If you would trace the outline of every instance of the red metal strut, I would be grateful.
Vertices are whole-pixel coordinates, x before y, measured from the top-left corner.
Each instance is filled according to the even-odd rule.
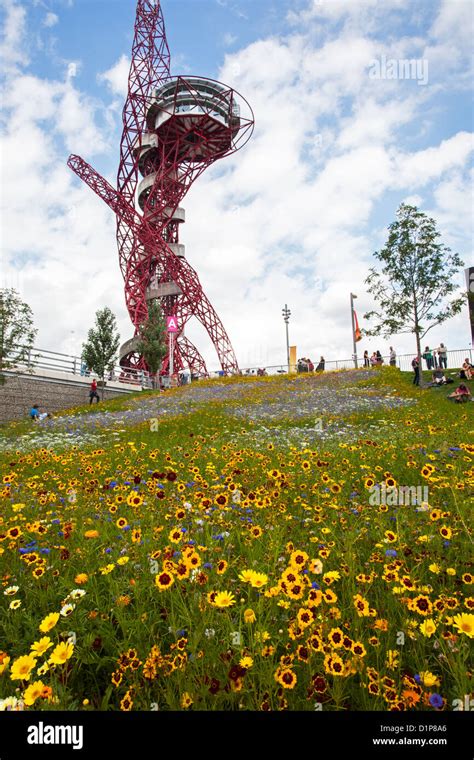
[[[198,375],[208,374],[205,363],[197,348],[184,335],[185,324],[194,316],[202,323],[214,344],[222,368],[227,374],[238,371],[237,359],[222,323],[203,291],[197,274],[184,257],[184,247],[179,241],[179,228],[186,218],[180,203],[196,178],[215,161],[236,151],[246,143],[253,130],[254,122],[252,110],[246,100],[232,89],[216,81],[201,77],[170,76],[170,54],[159,0],[138,0],[127,96],[123,111],[123,128],[116,190],[80,157],[72,155],[67,162],[70,168],[104,200],[116,214],[119,261],[125,284],[126,305],[135,330],[135,336],[123,345],[120,351],[121,365],[147,369],[145,360],[136,350],[138,329],[147,320],[149,300],[159,300],[164,315],[176,314],[180,330],[174,342],[173,366],[177,372],[187,366]],[[162,365],[162,372],[168,369],[170,358],[167,354]]]

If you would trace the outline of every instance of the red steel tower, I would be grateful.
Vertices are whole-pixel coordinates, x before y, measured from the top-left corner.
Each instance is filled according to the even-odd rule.
[[[216,312],[204,293],[197,274],[185,258],[184,247],[179,241],[179,230],[186,217],[181,202],[194,180],[215,161],[236,151],[248,141],[254,126],[252,110],[246,100],[232,89],[214,80],[192,76],[170,77],[170,58],[160,0],[138,0],[127,97],[123,111],[123,129],[120,147],[120,159],[116,190],[79,156],[70,155],[68,166],[113,209],[117,218],[117,238],[120,266],[124,278],[126,304],[136,334],[119,349],[121,366],[146,369],[146,363],[136,350],[138,329],[147,320],[149,300],[158,299],[164,315],[175,315],[180,329],[174,342],[173,361],[175,372],[188,366],[192,373],[207,375],[206,363],[198,350],[184,334],[185,324],[194,316],[202,323],[214,344],[222,369],[227,373],[238,372],[238,363],[228,336]],[[169,354],[162,364],[162,372],[167,372],[170,362]]]

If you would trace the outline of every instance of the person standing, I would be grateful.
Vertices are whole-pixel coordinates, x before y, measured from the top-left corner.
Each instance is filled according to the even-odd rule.
[[[414,373],[413,384],[419,386],[419,372],[420,370],[418,361],[418,357],[415,357],[412,361],[412,367],[414,371]]]
[[[325,360],[323,356],[322,357],[321,355],[320,360],[316,368],[316,370],[317,372],[326,370],[325,369]]]
[[[390,347],[390,349],[389,362],[390,366],[396,366],[396,353],[393,347]]]
[[[89,403],[91,404],[93,403],[93,399],[95,398],[97,403],[99,403],[99,395],[97,391],[97,382],[95,378],[94,378],[91,384],[90,389],[89,395],[90,399]]]
[[[369,367],[370,365],[369,354],[367,350],[365,350],[364,353],[363,357],[364,361],[364,367]]]
[[[439,364],[440,368],[448,369],[447,368],[447,349],[443,343],[440,343],[440,345],[437,350],[439,359]]]
[[[377,365],[381,366],[383,363],[383,358],[379,350],[377,350],[376,355]]]
[[[427,366],[427,370],[431,370],[433,366],[433,358],[432,353],[429,347],[430,346],[426,346],[423,354],[423,358],[425,359]]]

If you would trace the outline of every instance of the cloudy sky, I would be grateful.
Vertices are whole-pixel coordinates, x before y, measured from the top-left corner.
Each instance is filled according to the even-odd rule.
[[[382,247],[400,201],[409,201],[436,219],[444,242],[462,255],[466,265],[472,265],[472,65],[473,3],[463,0],[162,0],[174,74],[195,74],[219,79],[241,92],[253,106],[257,126],[246,148],[210,169],[195,183],[184,202],[187,218],[182,233],[187,255],[224,324],[243,367],[285,362],[286,350],[281,308],[286,302],[291,309],[290,336],[300,355],[330,359],[351,357],[349,293],[356,292],[359,322],[371,303],[363,285],[374,251]],[[116,313],[122,340],[132,336],[118,263],[113,213],[65,166],[68,154],[79,153],[114,184],[117,169],[122,108],[127,78],[135,12],[135,0],[0,0],[2,18],[1,225],[1,286],[15,287],[34,310],[40,348],[78,354],[96,310],[107,304]],[[429,333],[429,344],[463,349],[471,344],[467,308],[457,318]],[[413,351],[413,335],[399,335],[390,340],[362,341],[357,348],[386,352],[389,342],[401,353]],[[189,327],[187,334],[200,348],[211,369],[218,369],[217,357],[201,325]],[[418,62],[408,72],[398,63],[405,58]]]

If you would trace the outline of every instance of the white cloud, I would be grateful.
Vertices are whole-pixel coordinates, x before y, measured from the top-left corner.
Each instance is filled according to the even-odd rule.
[[[455,42],[455,47],[462,47],[465,52],[470,55],[472,52],[472,42],[474,31],[474,7],[470,0],[441,0],[438,13],[431,29],[431,35],[437,40],[442,41]]]
[[[13,0],[1,0],[0,7],[4,9],[6,17],[4,22],[0,46],[0,56],[4,73],[8,73],[18,65],[24,65],[28,63],[28,58],[25,52],[25,41],[24,36],[25,32],[26,12],[25,8],[16,4]]]
[[[224,46],[229,47],[233,45],[237,40],[237,36],[236,36],[229,32],[226,32],[223,37],[223,42]]]
[[[98,75],[98,82],[105,82],[113,94],[125,97],[127,93],[128,76],[130,67],[130,58],[123,54],[116,63],[108,70]]]
[[[51,12],[48,12],[44,18],[43,21],[43,26],[49,28],[53,27],[54,26],[58,23],[59,19],[59,17],[55,14]]]

